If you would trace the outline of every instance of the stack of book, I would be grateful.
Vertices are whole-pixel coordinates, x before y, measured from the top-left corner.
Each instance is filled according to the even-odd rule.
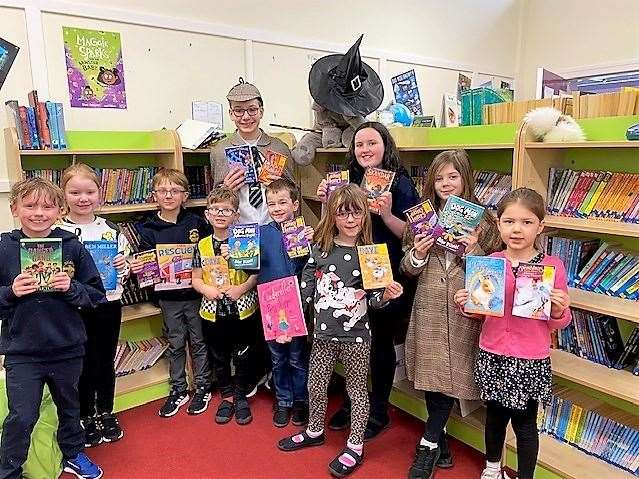
[[[135,223],[131,222],[118,222],[117,225],[120,231],[127,239],[129,243],[131,249],[133,253],[140,252],[140,238],[139,233],[135,226]]]
[[[130,305],[139,303],[152,301],[152,291],[148,288],[140,288],[136,277],[133,273],[124,285],[124,289],[121,301],[123,305]],[[121,222],[117,224],[121,233],[125,235],[129,243],[132,253],[136,253],[140,251],[140,239],[139,234],[135,227],[133,222]]]
[[[605,242],[603,242],[592,256],[578,272],[574,279],[575,287],[592,292],[633,300],[639,300],[639,253],[618,249]]]
[[[185,166],[185,173],[189,182],[190,199],[206,198],[212,187],[212,173],[210,165],[199,165],[197,166]]]
[[[637,447],[639,434],[639,420],[636,415],[612,407],[599,400],[582,394],[568,388],[554,385],[555,393],[543,412],[539,413],[539,427],[541,432],[546,433],[589,454],[627,471],[635,475],[639,475],[639,452]]]
[[[639,173],[622,173],[618,172],[559,169],[551,168],[549,173],[547,210],[550,215],[583,218],[602,219],[630,223],[639,223]]]
[[[541,245],[543,250],[548,254],[554,255],[561,259],[566,268],[569,286],[576,287],[578,282],[577,275],[592,257],[599,247],[601,243],[599,239],[562,237],[554,233],[550,233],[542,235]]]
[[[151,198],[152,188],[151,180],[159,168],[154,166],[142,166],[135,168],[95,169],[101,180],[101,192],[103,205],[116,205],[137,204],[149,202]]]
[[[504,174],[492,171],[481,171],[475,170],[473,173],[475,184],[474,192],[476,197],[483,206],[491,210],[496,210],[499,203],[505,195],[511,191],[512,185],[512,176],[509,174]]]
[[[149,339],[132,342],[128,341],[118,343],[116,351],[115,364],[116,376],[120,377],[150,368],[154,366],[164,353],[168,347],[168,341],[163,338],[154,337]]]
[[[418,192],[423,192],[424,188],[425,178],[428,167],[423,165],[412,165],[410,168],[410,175],[416,186]]]
[[[50,149],[58,150],[67,148],[66,130],[62,103],[57,103],[49,101],[43,102],[38,100],[37,91],[33,90],[28,95],[29,106],[20,106],[16,100],[12,100],[5,102],[9,126],[14,126],[17,133],[19,148],[27,150]]]

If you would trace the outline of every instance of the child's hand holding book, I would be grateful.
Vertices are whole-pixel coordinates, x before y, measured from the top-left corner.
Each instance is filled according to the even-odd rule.
[[[327,181],[326,179],[322,179],[319,184],[316,193],[321,202],[325,203],[327,200],[327,196],[328,190]]]
[[[215,286],[205,285],[202,289],[205,297],[210,300],[217,300],[221,299],[224,295],[224,293],[222,292],[217,288]]]
[[[65,272],[59,272],[54,274],[51,283],[52,288],[57,291],[64,292],[68,291],[71,283],[71,279],[69,275]]]
[[[371,212],[379,215],[380,217],[385,218],[391,214],[392,202],[392,196],[391,192],[387,191],[376,198],[372,199],[368,199],[369,205],[374,202],[375,207],[371,209]]]
[[[142,272],[144,263],[139,259],[135,258],[130,262],[131,270],[134,274],[138,274]]]
[[[306,239],[310,242],[314,241],[313,240],[314,234],[314,228],[311,226],[306,226],[304,230],[304,235]]]
[[[223,181],[224,185],[229,188],[235,191],[239,190],[243,186],[245,182],[245,170],[239,167],[233,167],[227,174]]]
[[[433,245],[435,240],[430,233],[426,234],[417,234],[414,239],[413,253],[414,257],[418,260],[423,260],[427,257],[428,252]]]
[[[389,285],[385,287],[382,299],[383,302],[386,302],[390,300],[396,299],[403,294],[403,288],[401,284],[396,281],[392,281]]]
[[[220,246],[220,251],[221,255],[224,259],[228,261],[229,257],[229,247],[227,243],[225,243]]]
[[[30,274],[26,273],[19,273],[14,280],[12,286],[12,290],[15,296],[18,297],[24,296],[33,293],[39,289],[38,282],[35,277]]]
[[[469,293],[468,289],[461,289],[453,294],[453,299],[463,317],[474,318],[480,319],[484,317],[483,315],[474,314],[470,314],[465,311],[465,306],[469,299]]]
[[[550,293],[551,308],[550,317],[552,319],[560,319],[563,315],[566,309],[568,309],[570,305],[570,298],[568,294],[563,289],[553,288]]]

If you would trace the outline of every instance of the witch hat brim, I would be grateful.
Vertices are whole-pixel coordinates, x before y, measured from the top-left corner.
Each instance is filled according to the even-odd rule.
[[[376,72],[360,58],[359,49],[363,34],[349,50],[346,54],[334,54],[325,56],[317,60],[313,65],[309,74],[309,90],[315,102],[331,111],[348,116],[365,116],[374,111],[382,104],[384,94],[382,82]]]

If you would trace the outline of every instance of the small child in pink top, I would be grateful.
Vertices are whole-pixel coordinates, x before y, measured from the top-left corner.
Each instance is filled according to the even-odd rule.
[[[487,405],[485,436],[487,464],[480,479],[501,479],[507,477],[501,470],[501,457],[507,425],[511,421],[517,439],[518,479],[533,479],[539,447],[539,439],[536,421],[539,403],[547,403],[552,391],[552,376],[549,347],[551,330],[566,327],[571,319],[565,267],[559,259],[545,254],[535,247],[537,238],[544,228],[545,207],[543,199],[537,192],[527,188],[519,188],[505,196],[499,205],[497,213],[499,230],[506,249],[490,256],[506,258],[506,272],[505,315],[499,318],[470,315],[484,320],[480,337],[480,347],[475,366],[475,380]],[[536,263],[555,266],[554,286],[550,293],[550,319],[546,321],[512,316],[512,309],[517,269],[520,263]],[[469,290],[463,289],[455,293],[454,300],[461,309],[466,304]]]

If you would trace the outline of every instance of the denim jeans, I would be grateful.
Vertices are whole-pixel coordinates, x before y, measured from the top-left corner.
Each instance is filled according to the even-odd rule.
[[[307,338],[303,336],[301,337],[294,337],[290,343],[281,344],[274,341],[268,341],[268,345],[271,355],[274,382],[275,386],[275,390],[278,406],[287,407],[292,407],[294,401],[304,402],[308,402],[308,391],[307,387],[308,371],[308,363],[309,359]]]

